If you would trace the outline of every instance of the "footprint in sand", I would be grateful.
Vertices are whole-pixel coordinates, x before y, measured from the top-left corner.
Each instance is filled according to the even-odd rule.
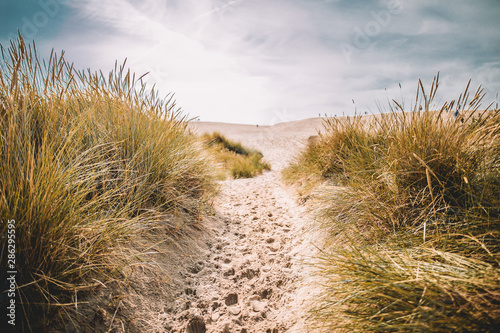
[[[252,332],[283,333],[289,331],[307,331],[296,330],[294,326],[299,320],[299,312],[292,305],[296,298],[295,291],[297,287],[291,282],[300,278],[301,266],[293,264],[291,258],[299,252],[292,252],[299,243],[296,226],[304,220],[304,215],[288,192],[283,189],[280,182],[279,169],[288,160],[282,154],[292,154],[288,139],[282,150],[276,148],[283,143],[280,141],[261,140],[267,151],[276,152],[271,162],[279,167],[258,177],[251,179],[228,180],[221,182],[221,193],[215,203],[216,239],[212,239],[207,262],[203,264],[197,261],[185,269],[192,274],[187,276],[194,281],[182,295],[188,301],[182,311],[189,311],[189,316],[182,315],[177,322],[177,333],[199,333],[212,332],[243,333]]]

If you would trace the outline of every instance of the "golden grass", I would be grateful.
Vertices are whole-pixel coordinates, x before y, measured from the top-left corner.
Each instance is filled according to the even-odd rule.
[[[319,208],[318,219],[328,236],[327,244],[318,264],[318,272],[324,280],[324,294],[313,311],[316,323],[327,331],[334,330],[350,332],[412,332],[419,331],[442,332],[493,332],[500,324],[500,269],[499,265],[500,205],[500,110],[478,111],[484,94],[478,89],[469,103],[468,86],[457,101],[446,103],[435,111],[430,109],[439,84],[436,76],[428,97],[420,81],[415,107],[409,113],[396,101],[391,106],[391,112],[368,118],[354,117],[327,119],[325,133],[317,144],[310,146],[284,174],[289,181],[306,180]]]
[[[123,256],[121,249],[136,235],[147,234],[159,228],[174,232],[174,226],[166,226],[167,214],[186,213],[196,220],[214,188],[211,167],[195,137],[186,129],[187,125],[172,99],[158,99],[156,91],[146,92],[144,85],[122,66],[105,76],[102,72],[76,71],[63,57],[52,54],[46,62],[38,59],[35,46],[26,45],[21,36],[6,49],[2,48],[2,61],[0,69],[0,198],[1,233],[6,233],[7,220],[16,220],[16,261],[18,292],[18,312],[22,308],[26,313],[17,317],[29,320],[42,308],[46,313],[52,305],[75,302],[68,295],[98,285],[95,279],[103,280],[116,278],[121,279],[121,269],[135,259]],[[4,268],[8,254],[2,250],[0,260]],[[6,239],[2,237],[2,249],[6,249]]]
[[[262,174],[264,170],[270,170],[271,168],[270,164],[263,160],[263,156],[261,152],[245,147],[239,142],[234,142],[228,139],[219,133],[215,132],[211,134],[206,134],[201,137],[203,141],[208,148],[215,160],[222,165],[222,169],[219,175],[219,179],[225,179],[229,175],[236,179],[239,178],[251,178],[257,175]]]

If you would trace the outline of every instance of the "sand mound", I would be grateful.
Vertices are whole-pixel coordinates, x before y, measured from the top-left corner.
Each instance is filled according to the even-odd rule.
[[[323,118],[311,118],[303,120],[281,123],[271,126],[262,126],[231,124],[223,123],[201,122],[194,122],[190,123],[190,127],[199,134],[210,133],[217,131],[229,138],[236,141],[240,141],[243,145],[260,150],[271,164],[274,170],[280,170],[288,164],[293,156],[303,147],[309,137],[317,135],[319,130],[323,130]]]

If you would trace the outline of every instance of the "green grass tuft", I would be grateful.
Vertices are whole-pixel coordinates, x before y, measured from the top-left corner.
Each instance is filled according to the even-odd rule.
[[[263,156],[261,152],[245,147],[239,142],[234,142],[229,140],[219,133],[215,132],[215,133],[203,135],[202,139],[208,147],[213,156],[223,167],[220,178],[225,179],[228,172],[233,178],[250,178],[260,174],[265,170],[270,170],[271,168],[270,164],[263,160]]]
[[[415,107],[409,113],[396,101],[391,106],[391,112],[367,117],[331,118],[325,122],[326,130],[317,143],[308,147],[284,174],[289,181],[306,180],[308,190],[316,199],[319,220],[326,233],[327,245],[318,265],[318,272],[324,279],[325,292],[314,311],[316,322],[327,330],[336,329],[347,332],[411,332],[420,331],[443,332],[493,332],[500,324],[500,139],[500,110],[478,111],[484,95],[480,87],[468,102],[468,86],[457,101],[447,102],[435,111],[430,108],[438,86],[438,76],[432,84],[430,96],[426,95],[420,81]]]

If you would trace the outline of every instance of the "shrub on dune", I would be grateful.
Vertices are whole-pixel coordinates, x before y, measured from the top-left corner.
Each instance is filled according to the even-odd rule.
[[[234,142],[228,139],[219,133],[215,132],[211,134],[205,134],[202,138],[215,160],[222,164],[222,171],[220,174],[220,178],[225,178],[228,172],[234,178],[250,178],[260,174],[265,170],[270,170],[270,164],[264,161],[262,153],[258,151],[245,147],[239,142]]]

